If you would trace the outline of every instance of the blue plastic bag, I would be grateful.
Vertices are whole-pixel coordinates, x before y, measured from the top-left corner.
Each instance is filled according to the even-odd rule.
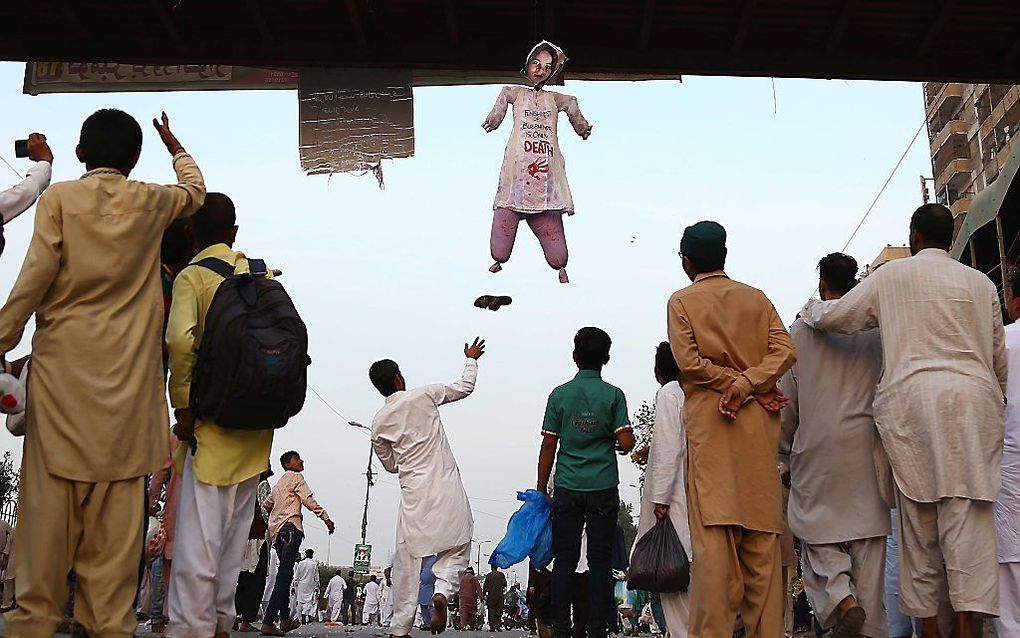
[[[506,534],[490,557],[489,563],[502,569],[506,569],[523,561],[530,556],[537,569],[544,569],[552,559],[551,502],[547,496],[533,489],[525,491],[517,493],[517,499],[523,503],[519,510],[512,515],[508,523]]]

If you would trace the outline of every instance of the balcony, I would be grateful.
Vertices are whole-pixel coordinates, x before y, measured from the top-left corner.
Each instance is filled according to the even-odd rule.
[[[965,85],[961,83],[945,83],[933,96],[930,102],[928,102],[926,109],[927,116],[929,120],[936,111],[941,111],[947,108],[951,112],[957,108],[962,100],[965,89]]]
[[[984,163],[984,171],[983,171],[986,184],[991,184],[998,177],[999,171],[999,165],[997,160],[994,158]]]
[[[969,210],[972,200],[972,196],[968,194],[959,198],[949,206],[949,207],[953,214],[954,218],[964,215]]]
[[[940,190],[947,187],[951,189],[961,190],[969,184],[972,173],[970,158],[958,158],[950,161],[946,166],[936,177],[936,188]]]
[[[968,136],[970,127],[969,123],[961,119],[952,119],[945,123],[945,125],[933,135],[930,144],[930,153],[934,155],[955,135],[959,135]]]

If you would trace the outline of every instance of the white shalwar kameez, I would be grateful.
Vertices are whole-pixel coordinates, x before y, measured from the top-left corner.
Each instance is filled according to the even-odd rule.
[[[343,596],[346,588],[346,581],[339,575],[335,575],[329,582],[324,596],[327,601],[330,622],[339,622],[341,616]]]
[[[296,565],[294,575],[298,614],[315,617],[317,605],[317,598],[316,594],[320,587],[318,564],[313,558],[305,558]]]
[[[393,616],[393,588],[391,585],[387,585],[384,580],[381,587],[382,591],[380,595],[382,599],[382,605],[381,620],[380,624],[384,627],[388,627],[391,625]]]
[[[364,593],[363,616],[363,623],[367,625],[372,623],[374,615],[377,621],[380,610],[380,585],[376,582],[370,582],[365,584]]]
[[[684,463],[687,453],[687,447],[682,418],[684,395],[678,381],[672,381],[657,391],[655,402],[655,419],[644,484],[638,530],[638,540],[658,522],[654,515],[655,503],[669,505],[669,516],[688,558],[693,561],[693,551],[688,516]],[[660,594],[669,638],[688,638],[689,593],[685,592]]]
[[[997,556],[999,564],[999,599],[1000,615],[995,621],[999,638],[1020,638],[1020,321],[1005,327],[1008,370],[1005,432],[1001,466],[1001,487],[994,509],[997,537]]]
[[[269,559],[266,585],[262,600],[262,613],[265,614],[275,586],[275,582],[279,564],[278,556],[275,548],[271,546],[269,549]]]
[[[391,635],[404,636],[409,634],[417,611],[421,561],[423,557],[437,554],[437,560],[433,568],[436,577],[435,594],[444,594],[449,602],[456,593],[470,560],[470,541],[474,527],[469,502],[458,467],[439,414],[439,406],[463,399],[473,392],[477,375],[477,360],[468,358],[461,379],[451,384],[435,384],[391,394],[373,420],[372,441],[374,450],[387,471],[398,474],[401,495],[392,572],[394,607]]]

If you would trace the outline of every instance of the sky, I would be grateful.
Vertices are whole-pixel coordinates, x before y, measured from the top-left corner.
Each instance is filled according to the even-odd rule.
[[[295,448],[306,461],[305,478],[338,527],[330,539],[322,523],[306,515],[307,543],[321,560],[348,565],[360,535],[369,434],[345,424],[349,419],[369,424],[383,400],[367,380],[368,366],[380,357],[398,360],[410,386],[454,380],[462,373],[464,342],[480,334],[488,343],[474,395],[441,411],[471,502],[482,561],[504,534],[507,519],[516,508],[515,491],[534,487],[542,418],[548,392],[577,373],[571,357],[573,335],[581,326],[600,326],[613,337],[612,357],[603,377],[624,390],[631,413],[654,398],[653,349],[666,337],[665,302],[673,291],[689,284],[677,254],[682,228],[712,218],[729,230],[727,274],[765,291],[788,323],[817,286],[816,264],[822,255],[842,249],[925,117],[920,84],[755,78],[685,77],[683,82],[571,82],[557,89],[575,95],[594,132],[583,142],[561,118],[560,140],[577,214],[565,220],[571,284],[561,286],[527,227],[522,224],[513,257],[500,274],[489,274],[488,238],[492,204],[509,125],[487,134],[479,127],[499,92],[499,86],[421,88],[414,91],[416,156],[385,163],[385,191],[368,175],[304,176],[297,160],[297,91],[53,95],[34,97],[21,95],[24,65],[0,62],[0,155],[23,172],[30,162],[13,159],[13,142],[36,130],[46,134],[55,154],[54,180],[77,179],[85,170],[73,157],[81,121],[97,108],[116,106],[136,116],[146,132],[141,161],[131,178],[172,183],[171,163],[149,121],[166,109],[172,128],[203,169],[209,190],[227,193],[236,203],[240,229],[235,247],[276,267],[309,329],[311,388],[303,411],[275,435],[272,460],[276,472],[280,453]],[[919,175],[932,175],[926,136],[922,133],[848,249],[863,267],[887,244],[905,244],[909,215],[920,203]],[[393,548],[399,491],[396,476],[382,472],[371,492],[368,533],[375,564],[384,564]],[[0,298],[10,293],[31,236],[31,211],[6,227],[7,248],[0,262]],[[637,471],[621,457],[621,497],[638,509]],[[484,293],[512,294],[515,303],[494,313],[471,306]],[[1,447],[20,457],[20,441],[3,433]],[[0,189],[18,182],[13,171],[0,165]],[[12,356],[28,353],[30,329]]]

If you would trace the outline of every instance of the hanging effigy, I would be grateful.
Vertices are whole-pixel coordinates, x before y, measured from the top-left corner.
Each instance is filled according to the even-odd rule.
[[[533,86],[505,86],[501,91],[494,107],[481,126],[488,133],[500,127],[509,106],[513,105],[513,129],[506,147],[495,200],[489,250],[495,263],[489,268],[492,273],[499,272],[510,258],[520,221],[526,221],[541,244],[547,263],[557,271],[561,283],[569,283],[566,270],[568,251],[563,228],[563,215],[573,215],[574,207],[565,171],[565,163],[558,144],[557,127],[559,113],[564,111],[575,132],[583,139],[589,138],[592,128],[580,111],[575,97],[544,89],[548,85],[562,84],[563,69],[567,58],[559,47],[544,40],[531,50],[521,72]]]

